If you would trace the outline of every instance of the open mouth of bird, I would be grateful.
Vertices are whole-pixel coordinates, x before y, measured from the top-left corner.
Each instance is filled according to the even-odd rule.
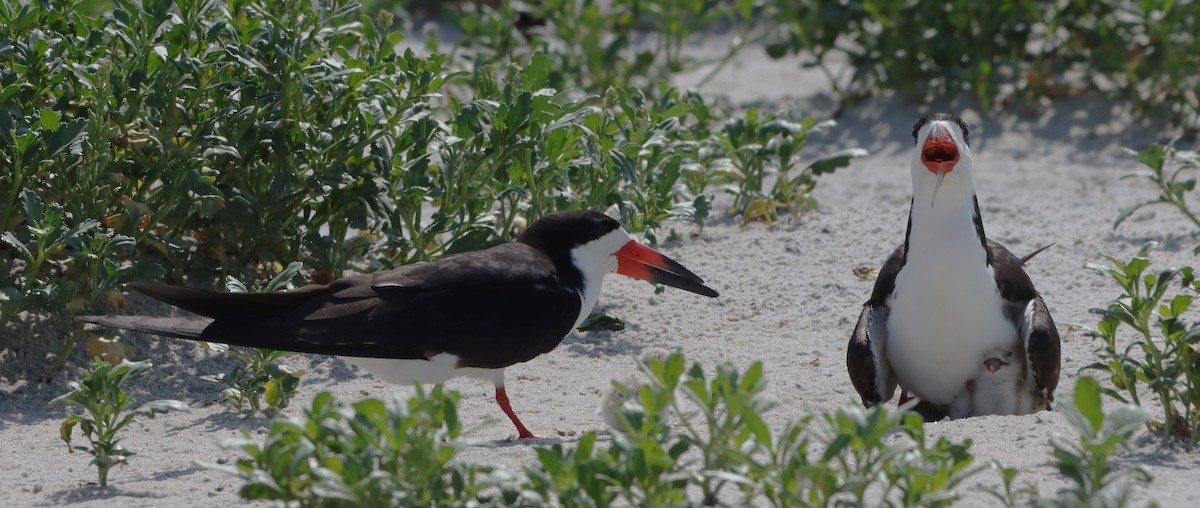
[[[956,145],[952,140],[931,138],[924,145],[922,149],[921,156],[922,163],[932,172],[937,173],[946,173],[952,170],[954,166],[959,160],[959,151]]]
[[[934,186],[931,202],[931,207],[936,201],[936,197],[946,175],[952,171],[959,160],[960,154],[958,146],[954,139],[946,129],[935,125],[933,130],[922,146],[920,157],[923,165],[936,176],[936,182]]]

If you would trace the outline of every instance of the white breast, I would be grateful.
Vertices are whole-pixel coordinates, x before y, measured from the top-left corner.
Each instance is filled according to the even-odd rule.
[[[1004,314],[1004,304],[995,283],[994,272],[986,263],[986,253],[976,235],[971,213],[930,212],[914,218],[905,265],[897,275],[894,290],[889,303],[887,357],[901,386],[920,398],[938,405],[949,405],[966,387],[967,382],[979,374],[987,350],[1014,347],[1017,335],[1014,325]]]

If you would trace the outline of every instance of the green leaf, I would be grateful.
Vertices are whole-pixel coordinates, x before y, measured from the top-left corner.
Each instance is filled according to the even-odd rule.
[[[816,160],[807,167],[813,174],[818,175],[831,173],[840,168],[847,167],[852,159],[869,155],[867,150],[859,148],[851,148],[841,150]]]
[[[40,113],[40,117],[39,121],[41,128],[48,132],[52,132],[58,129],[61,123],[62,118],[61,114],[49,108],[43,108]]]
[[[0,235],[0,240],[10,245],[19,252],[23,254],[25,258],[32,258],[33,255],[24,243],[20,242],[12,232],[7,231]]]
[[[6,148],[14,143],[13,135],[13,125],[11,113],[9,112],[7,107],[0,107],[0,147]],[[18,87],[12,87],[12,89],[16,89]]]
[[[1161,201],[1150,201],[1146,202],[1140,203],[1124,208],[1119,212],[1114,220],[1112,228],[1115,230],[1118,226],[1138,210],[1147,205],[1161,203]]]
[[[269,293],[279,291],[288,287],[296,276],[299,275],[303,267],[303,263],[297,261],[293,261],[267,284],[264,291]]]
[[[63,422],[60,428],[60,437],[68,446],[69,451],[71,449],[70,445],[74,426],[79,423],[85,421],[85,418],[77,415],[72,415]]]
[[[604,330],[611,331],[619,331],[625,329],[626,324],[623,320],[602,311],[593,311],[580,325],[578,329],[582,331],[600,331]]]
[[[1081,377],[1077,382],[1073,398],[1075,406],[1081,415],[1085,417],[1091,425],[1092,431],[1099,431],[1103,425],[1104,417],[1101,404],[1099,383],[1093,377]]]
[[[42,199],[35,192],[27,188],[22,190],[21,194],[23,207],[26,213],[26,219],[29,224],[36,227],[43,227],[45,220],[45,212]]]
[[[1165,160],[1166,149],[1163,145],[1155,144],[1137,153],[1138,155],[1138,161],[1156,172],[1161,172],[1162,167]]]
[[[85,128],[87,124],[87,120],[83,118],[78,118],[57,129],[47,136],[45,141],[46,145],[46,155],[42,158],[49,160],[63,152],[68,152],[73,155],[80,155],[82,151],[81,145],[85,136]]]

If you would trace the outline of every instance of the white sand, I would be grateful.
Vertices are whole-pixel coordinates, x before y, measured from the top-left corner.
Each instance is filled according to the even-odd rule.
[[[582,432],[604,428],[596,409],[611,379],[630,371],[634,358],[649,346],[678,350],[711,369],[724,360],[744,368],[754,361],[764,361],[771,394],[784,402],[768,416],[775,429],[808,413],[829,411],[858,400],[845,371],[843,351],[860,308],[873,286],[851,274],[857,266],[877,267],[903,237],[910,192],[908,165],[912,123],[933,109],[958,112],[970,123],[980,205],[987,233],[1021,255],[1053,241],[1058,243],[1032,261],[1029,272],[1056,319],[1063,341],[1063,366],[1058,398],[1070,397],[1079,368],[1093,361],[1097,344],[1082,331],[1097,321],[1087,310],[1103,306],[1118,293],[1115,286],[1083,267],[1104,252],[1128,259],[1147,239],[1164,242],[1154,257],[1159,265],[1195,263],[1190,249],[1200,241],[1188,224],[1169,209],[1149,209],[1115,231],[1110,226],[1119,209],[1155,195],[1148,182],[1117,179],[1139,165],[1120,148],[1169,140],[1171,133],[1096,98],[1069,99],[1030,116],[1006,113],[986,119],[955,102],[921,106],[885,96],[845,110],[837,128],[812,138],[804,155],[811,157],[843,147],[866,147],[873,154],[820,181],[816,194],[822,209],[792,223],[740,225],[740,219],[717,212],[700,234],[661,247],[723,293],[715,300],[671,289],[658,296],[643,282],[610,276],[598,307],[624,318],[630,326],[622,332],[572,333],[554,352],[508,370],[508,392],[527,427],[548,439],[464,452],[463,459],[502,465],[514,471],[535,461],[532,445],[575,441]],[[224,506],[238,502],[236,479],[195,466],[194,461],[228,461],[238,456],[215,444],[245,428],[262,433],[268,419],[244,416],[226,403],[210,404],[221,389],[196,377],[227,370],[231,363],[182,340],[143,338],[136,353],[158,365],[140,385],[143,399],[176,398],[191,404],[191,413],[170,414],[126,431],[124,445],[140,454],[112,472],[107,491],[88,484],[97,478],[84,453],[69,454],[57,434],[65,411],[47,411],[46,402],[63,392],[74,371],[59,375],[51,384],[17,378],[45,372],[44,351],[19,349],[0,377],[0,506],[83,504],[91,506]],[[973,440],[976,459],[1021,468],[1021,481],[1033,483],[1048,497],[1066,483],[1051,467],[1050,436],[1075,436],[1060,412],[1017,417],[995,416],[929,424],[930,435]],[[829,116],[833,103],[823,78],[791,61],[771,61],[751,48],[703,90],[735,105]],[[1142,433],[1135,451],[1120,456],[1122,465],[1143,464],[1156,476],[1152,487],[1135,492],[1139,505],[1152,498],[1167,506],[1200,506],[1200,452],[1185,453]],[[409,389],[388,386],[334,358],[297,356],[287,362],[305,369],[299,397],[284,413],[296,416],[318,391],[331,390],[340,398],[387,397]],[[480,439],[501,440],[516,434],[493,401],[490,385],[460,378],[447,386],[463,393],[460,414],[468,428],[492,420],[474,433]],[[47,330],[39,337],[4,338],[0,344],[28,348],[31,340],[59,343],[58,331]],[[964,505],[989,505],[988,499],[968,490]],[[980,475],[974,485],[997,485],[997,474]]]

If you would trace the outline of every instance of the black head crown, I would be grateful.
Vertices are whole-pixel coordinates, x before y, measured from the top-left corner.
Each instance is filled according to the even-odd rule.
[[[531,246],[549,255],[553,252],[568,253],[572,249],[597,239],[621,227],[619,222],[601,213],[583,210],[557,212],[546,215],[536,221],[518,237],[517,241]]]
[[[917,137],[921,128],[933,121],[950,121],[958,124],[963,134],[963,140],[969,147],[969,130],[967,124],[959,117],[953,114],[947,113],[934,113],[920,118],[914,126],[912,132],[912,136],[914,140],[914,144],[918,141]]]

